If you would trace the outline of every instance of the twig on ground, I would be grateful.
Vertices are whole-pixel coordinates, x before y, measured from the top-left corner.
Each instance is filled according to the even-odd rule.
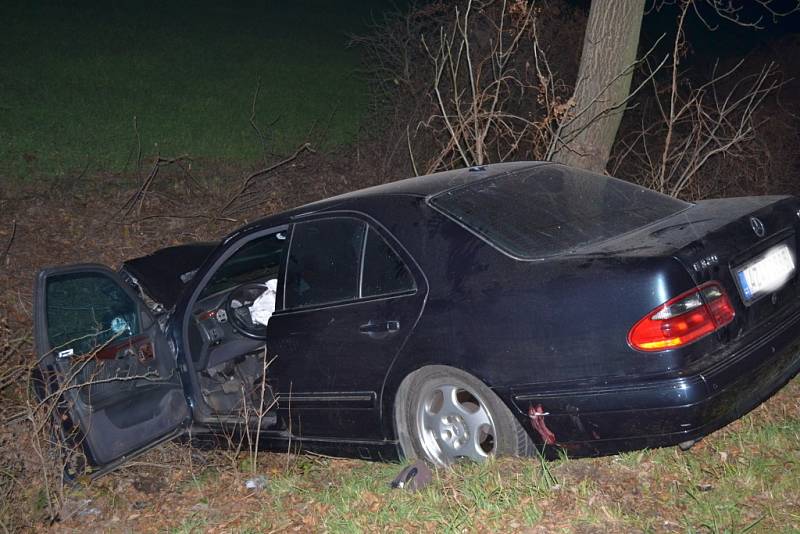
[[[175,464],[164,464],[151,462],[137,461],[132,461],[130,462],[126,462],[123,469],[135,467],[152,467],[164,469],[170,469],[174,470],[179,469],[183,469],[183,466]]]
[[[8,240],[6,245],[3,250],[2,254],[0,254],[0,265],[7,256],[10,250],[16,235],[17,225],[16,220],[13,220],[12,223],[11,234]]]
[[[196,215],[151,215],[142,217],[131,221],[133,224],[137,224],[147,220],[164,218],[173,219],[206,219],[214,221],[231,222],[237,222],[235,219],[227,217],[216,217],[209,215],[198,214]]]
[[[186,160],[191,160],[187,155],[183,155],[173,158],[166,158],[159,156],[156,157],[149,173],[140,186],[126,201],[116,213],[123,212],[124,217],[128,216],[135,210],[140,216],[143,203],[151,187],[161,168],[170,165]]]
[[[314,153],[310,143],[306,142],[299,146],[292,155],[272,165],[257,171],[245,177],[237,191],[233,194],[219,211],[218,217],[222,217],[225,213],[247,190],[255,179],[263,176],[295,160],[302,153],[306,151]]]

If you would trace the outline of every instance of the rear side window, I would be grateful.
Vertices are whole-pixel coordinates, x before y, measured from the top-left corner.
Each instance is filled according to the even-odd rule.
[[[517,173],[490,178],[439,194],[431,200],[431,204],[471,229],[501,249],[517,257],[531,259],[568,252],[581,246],[611,238],[672,215],[686,208],[688,204],[645,188],[620,180],[579,170],[549,165]]]
[[[323,304],[356,299],[359,293],[360,260],[366,231],[366,224],[355,219],[344,218],[318,220],[297,224],[294,229],[288,263],[286,282],[286,307],[290,308]]]
[[[370,228],[367,236],[367,240],[364,251],[364,263],[362,281],[362,297],[368,297],[396,293],[414,289],[414,280],[406,265],[377,232]]]

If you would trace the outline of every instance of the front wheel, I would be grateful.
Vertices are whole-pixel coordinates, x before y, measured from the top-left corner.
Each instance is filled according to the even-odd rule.
[[[509,455],[526,456],[532,454],[534,446],[529,436],[495,393],[479,380],[458,369],[442,366],[429,366],[418,370],[408,376],[400,386],[395,405],[395,418],[400,445],[406,458],[422,458],[440,466],[447,466],[463,458],[481,462],[493,455]]]

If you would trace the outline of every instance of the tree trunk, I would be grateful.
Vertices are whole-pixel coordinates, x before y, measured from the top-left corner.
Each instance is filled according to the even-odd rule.
[[[571,114],[565,120],[575,117],[561,129],[559,144],[552,158],[555,161],[601,173],[605,170],[625,107],[624,102],[629,94],[644,9],[644,0],[592,0],[585,36]]]

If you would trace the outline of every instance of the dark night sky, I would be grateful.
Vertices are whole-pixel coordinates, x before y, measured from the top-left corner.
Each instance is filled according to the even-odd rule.
[[[759,21],[763,29],[744,28],[719,17],[705,0],[696,0],[701,14],[710,24],[718,26],[715,31],[710,31],[694,13],[687,17],[686,26],[686,35],[692,46],[692,52],[702,57],[718,57],[739,56],[765,45],[769,46],[785,36],[800,35],[800,12],[773,20],[772,16],[752,0],[733,0],[734,4],[742,8],[739,13],[743,21]],[[666,33],[666,42],[671,42],[677,24],[678,8],[675,1],[656,0],[660,9],[653,9],[654,0],[645,0],[647,13],[643,21],[642,32],[642,45],[647,46]],[[773,7],[778,11],[788,11],[798,0],[775,0]],[[591,0],[567,0],[588,11]]]

